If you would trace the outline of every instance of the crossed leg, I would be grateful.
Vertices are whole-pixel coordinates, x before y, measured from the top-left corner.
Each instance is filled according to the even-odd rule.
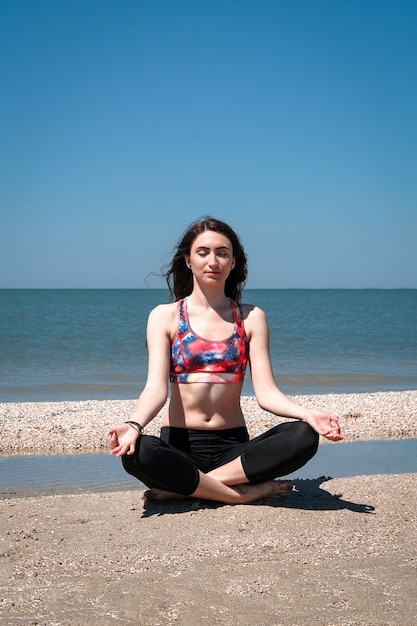
[[[160,488],[153,487],[144,494],[145,500],[158,499],[173,499],[184,498],[184,493],[188,493],[187,497],[199,498],[232,504],[249,503],[265,497],[281,497],[288,494],[292,489],[292,485],[287,481],[275,481],[274,477],[288,475],[300,468],[316,453],[319,441],[317,433],[306,423],[297,421],[280,424],[245,444],[239,456],[205,473],[198,470],[193,462],[183,454],[155,437],[145,436],[141,439],[141,448],[146,443],[144,452],[139,463],[146,469],[141,473],[126,467],[125,469],[146,483],[146,475],[158,485],[153,474],[156,460],[155,453],[160,455],[156,467],[162,470],[158,479]],[[181,480],[192,475],[192,491],[177,493]],[[166,491],[165,485],[176,485],[172,491]],[[173,482],[172,478],[180,479]]]
[[[245,474],[240,457],[205,474],[199,470],[199,482],[197,488],[190,496],[186,496],[172,492],[152,488],[144,493],[144,500],[182,499],[189,497],[210,500],[231,504],[243,504],[253,502],[262,498],[269,497],[279,498],[289,494],[294,487],[290,482],[270,480],[254,484],[249,482]]]

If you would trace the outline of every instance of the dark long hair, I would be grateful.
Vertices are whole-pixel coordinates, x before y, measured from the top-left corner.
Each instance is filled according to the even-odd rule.
[[[208,230],[219,233],[227,237],[231,241],[235,265],[225,283],[225,296],[237,301],[241,299],[243,289],[247,276],[247,259],[246,254],[237,234],[225,223],[210,216],[206,216],[190,225],[176,246],[171,264],[163,275],[167,282],[170,293],[171,299],[178,300],[191,294],[193,287],[193,276],[185,261],[185,257],[190,255],[191,247],[197,236]]]

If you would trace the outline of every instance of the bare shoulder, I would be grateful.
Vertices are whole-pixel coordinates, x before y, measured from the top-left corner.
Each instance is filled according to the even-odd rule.
[[[257,320],[266,318],[265,312],[259,307],[255,305],[251,304],[241,303],[240,305],[243,315],[245,321],[252,318]]]
[[[168,316],[174,314],[177,309],[177,302],[171,302],[173,303],[161,304],[160,304],[153,308],[150,313],[150,316],[157,317],[161,317]]]
[[[259,330],[266,327],[267,323],[266,313],[259,307],[255,305],[251,304],[241,304],[241,307],[246,331],[248,335],[252,335],[254,331]]]
[[[150,313],[148,318],[149,324],[164,324],[162,325],[170,324],[175,317],[176,316],[177,304],[175,301],[174,303],[164,304],[157,305]]]

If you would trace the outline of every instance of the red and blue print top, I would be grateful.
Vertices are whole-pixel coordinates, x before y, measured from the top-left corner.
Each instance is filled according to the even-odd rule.
[[[171,346],[171,358],[170,381],[178,383],[238,383],[243,381],[248,361],[249,348],[244,326],[242,312],[240,304],[230,299],[233,311],[234,327],[232,335],[228,339],[211,341],[198,336],[192,329],[189,322],[186,303],[186,299],[180,299],[177,306],[179,321],[177,331]]]

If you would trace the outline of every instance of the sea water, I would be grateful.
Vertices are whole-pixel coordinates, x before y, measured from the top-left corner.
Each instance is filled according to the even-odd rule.
[[[52,401],[98,399],[129,399],[137,396],[145,384],[147,367],[146,323],[149,312],[156,304],[168,302],[168,292],[156,289],[118,290],[11,290],[0,290],[0,402]],[[260,306],[267,313],[271,334],[271,359],[278,387],[287,394],[317,394],[406,390],[417,388],[417,290],[337,290],[289,290],[247,289],[242,300]],[[250,377],[247,373],[243,393],[253,395]]]

